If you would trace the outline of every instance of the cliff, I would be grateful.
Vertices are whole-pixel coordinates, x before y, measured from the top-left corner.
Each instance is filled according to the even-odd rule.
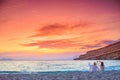
[[[76,60],[102,60],[100,59],[109,60],[120,60],[120,40],[119,42],[112,44],[109,45],[105,47],[94,50],[89,51],[85,54],[83,55],[78,56],[80,57],[73,59]]]

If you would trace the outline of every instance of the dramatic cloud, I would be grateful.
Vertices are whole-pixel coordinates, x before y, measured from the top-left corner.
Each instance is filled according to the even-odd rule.
[[[97,43],[91,43],[87,44],[89,43],[85,44],[87,43],[82,43],[81,41],[74,39],[64,39],[62,40],[55,40],[41,41],[36,42],[32,43],[20,44],[23,46],[29,47],[38,46],[40,48],[56,48],[54,49],[59,48],[61,49],[66,48],[76,48],[74,47],[81,49],[92,49],[101,47],[107,45],[111,44],[118,41],[118,40],[113,41],[115,40],[107,40],[101,41]]]
[[[55,38],[51,39],[46,38],[43,40],[37,39],[39,40],[28,43],[23,43],[21,44],[22,46],[31,47],[37,46],[39,48],[46,48],[53,49],[51,48],[57,49],[57,48],[61,49],[70,48],[87,49],[85,50],[89,49],[93,49],[101,47],[105,45],[106,45],[110,44],[114,42],[113,40],[100,40],[97,42],[94,41],[98,39],[96,38],[98,38],[100,37],[95,35],[98,34],[100,32],[99,36],[100,34],[101,36],[101,32],[106,31],[110,29],[112,29],[107,27],[103,28],[97,28],[93,26],[96,23],[80,23],[82,24],[67,25],[59,24],[55,24],[43,26],[38,29],[36,33],[36,34],[33,35],[28,38],[32,38],[30,39],[38,37],[41,37],[39,38],[44,37],[48,37],[55,36]],[[91,40],[89,40],[89,36],[90,37],[95,37],[95,39]],[[62,37],[62,39],[58,39],[57,37]],[[69,38],[65,38],[69,36],[70,36]],[[71,35],[72,33],[72,37]],[[87,38],[88,40],[86,40]]]
[[[36,42],[32,43],[30,43],[22,44],[22,46],[30,47],[37,46],[40,48],[56,48],[54,49],[59,48],[61,49],[66,48],[74,48],[77,47],[75,48],[86,49],[90,49],[102,47],[102,46],[111,44],[116,42],[118,41],[109,40],[105,40],[94,44],[92,43],[88,43],[90,44],[83,43],[74,39],[73,40],[69,39],[66,39],[62,40],[55,40],[41,41]]]
[[[40,48],[74,48],[74,47],[82,49],[87,49],[100,48],[100,47],[115,43],[116,42],[120,41],[119,39],[117,40],[104,40],[94,44],[89,43],[91,44],[89,44],[83,43],[74,39],[73,40],[67,39],[63,39],[65,40],[54,40],[44,41],[40,41],[32,43],[22,44],[22,46],[29,46],[27,47],[38,46]]]
[[[50,36],[59,35],[57,36],[65,34],[67,34],[65,35],[70,34],[75,34],[77,30],[79,33],[82,28],[86,28],[87,25],[90,25],[90,23],[80,23],[82,24],[70,25],[56,24],[55,24],[44,26],[41,28],[37,30],[37,34],[35,34],[29,37],[37,37],[46,36]]]
[[[76,41],[73,41],[69,39],[65,39],[63,40],[52,40],[44,41],[40,41],[33,43],[21,44],[24,46],[38,46],[40,48],[66,48],[80,46],[82,44]]]
[[[34,35],[30,36],[31,37],[36,37],[43,36],[56,35],[60,35],[64,33],[65,31],[66,28],[67,30],[67,26],[59,24],[52,24],[54,25],[50,25],[44,26],[36,31],[38,32],[38,33]]]

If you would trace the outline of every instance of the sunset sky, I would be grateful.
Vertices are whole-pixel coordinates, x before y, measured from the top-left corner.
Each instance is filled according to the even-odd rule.
[[[37,60],[47,60],[72,59],[90,50],[96,49],[118,41],[120,41],[120,4],[119,6],[120,0],[0,0],[0,58],[24,59]]]

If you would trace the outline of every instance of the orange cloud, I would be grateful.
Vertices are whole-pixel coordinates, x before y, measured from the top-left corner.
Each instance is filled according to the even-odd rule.
[[[39,41],[31,43],[27,43],[21,44],[22,46],[31,47],[36,46],[40,48],[46,48],[53,49],[51,48],[58,49],[56,48],[60,49],[71,48],[72,49],[76,48],[80,50],[83,49],[87,49],[85,50],[91,49],[100,48],[100,47],[108,45],[116,42],[120,40],[120,39],[114,40],[103,40],[95,41],[91,43],[88,42],[88,43],[85,42],[80,40],[77,38],[72,38],[70,39],[65,39],[55,40],[51,40]]]
[[[79,31],[83,28],[85,28],[89,25],[85,23],[80,23],[82,24],[70,25],[56,24],[55,24],[44,26],[41,28],[37,30],[37,33],[31,36],[28,37],[34,37],[47,36],[61,35],[64,35],[65,33],[65,35],[73,33],[72,34],[74,34],[74,32],[78,31],[79,29]]]
[[[24,46],[38,46],[40,48],[64,48],[75,47],[81,45],[81,43],[77,43],[77,41],[74,41],[70,39],[65,39],[61,40],[54,40],[40,41],[32,43],[22,44]]]
[[[30,46],[28,47],[36,46],[40,48],[51,48],[49,49],[53,48],[57,49],[58,48],[77,48],[81,49],[85,48],[83,49],[91,48],[89,49],[101,47],[102,46],[100,42],[102,40],[100,40],[97,42],[94,41],[98,39],[97,38],[96,33],[100,32],[100,33],[109,29],[110,28],[94,28],[94,26],[90,26],[96,23],[82,23],[80,24],[70,25],[56,24],[48,25],[41,27],[39,27],[41,28],[37,30],[36,34],[34,34],[31,36],[29,36],[29,38],[40,37],[56,36],[56,37],[60,36],[62,37],[63,35],[63,39],[57,39],[57,38],[49,40],[48,38],[44,40],[32,41],[34,42],[28,43],[23,43],[22,46]],[[95,36],[94,37],[96,36],[96,37],[96,39],[92,40],[91,38],[89,41],[89,37],[91,36]],[[70,38],[68,39],[64,37],[67,36],[65,37],[70,36]],[[72,36],[69,34],[75,34],[75,37],[74,35]]]
[[[41,28],[37,30],[37,34],[30,36],[31,37],[36,37],[43,36],[56,35],[60,35],[64,32],[66,31],[64,29],[68,28],[64,25],[58,24],[53,24],[55,25],[50,25],[44,26]]]

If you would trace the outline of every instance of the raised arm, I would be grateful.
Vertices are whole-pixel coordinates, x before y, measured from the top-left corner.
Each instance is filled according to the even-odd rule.
[[[97,61],[97,65],[101,66],[100,65],[101,61]]]

